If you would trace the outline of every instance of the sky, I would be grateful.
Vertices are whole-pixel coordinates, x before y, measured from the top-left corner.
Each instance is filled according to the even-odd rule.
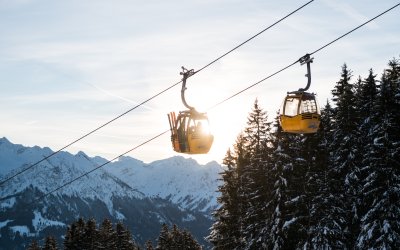
[[[290,0],[273,1],[251,0],[196,0],[188,1],[86,0],[57,1],[43,0],[0,0],[0,137],[5,137],[14,143],[32,146],[50,147],[54,152],[181,80],[181,67],[198,70],[220,56],[307,2]],[[296,65],[211,109],[214,105],[290,64],[304,55],[317,49],[399,2],[395,1],[353,0],[316,0],[309,5],[187,80],[186,101],[200,111],[207,111],[215,140],[210,152],[205,155],[181,155],[204,164],[214,160],[221,163],[227,149],[233,145],[237,136],[246,124],[247,117],[256,99],[272,122],[287,92],[306,86],[306,66]],[[345,62],[352,72],[354,82],[359,76],[366,78],[371,67],[379,77],[389,60],[400,56],[400,6],[367,25],[313,55],[314,61],[311,65],[312,83],[309,91],[316,93],[322,105],[331,99],[331,90],[339,79],[342,66]],[[180,98],[180,84],[64,150],[73,153],[83,151],[89,155],[112,159],[170,128],[166,113],[185,110]],[[146,163],[178,155],[172,148],[168,133],[126,154]]]

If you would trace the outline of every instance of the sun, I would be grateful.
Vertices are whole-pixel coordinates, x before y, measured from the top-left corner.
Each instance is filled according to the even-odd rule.
[[[206,163],[212,161],[216,161],[221,163],[226,154],[227,150],[233,146],[238,135],[245,126],[249,105],[245,105],[236,99],[217,104],[226,98],[230,91],[224,88],[223,84],[216,86],[210,90],[203,85],[196,83],[191,84],[189,83],[185,92],[185,98],[188,104],[194,107],[199,113],[207,112],[209,123],[203,123],[203,127],[214,136],[213,144],[209,152],[206,154],[191,155],[192,158],[201,163]]]
[[[203,127],[208,131],[214,136],[213,144],[210,150],[207,154],[203,154],[193,155],[190,156],[200,163],[204,164],[213,161],[217,161],[218,163],[222,163],[222,161],[225,156],[228,149],[231,148],[244,125],[243,122],[244,121],[243,117],[235,115],[235,112],[232,112],[231,107],[227,107],[225,108],[220,108],[207,112],[209,122],[208,124],[203,122]]]

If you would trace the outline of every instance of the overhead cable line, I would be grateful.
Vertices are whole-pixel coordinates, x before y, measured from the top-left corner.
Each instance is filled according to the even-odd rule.
[[[151,100],[162,94],[168,90],[181,83],[181,81],[180,81],[176,83],[167,88],[162,91],[151,97],[139,104],[125,112],[114,118],[105,123],[93,130],[77,139],[65,146],[45,157],[31,165],[16,173],[11,176],[0,182],[0,186],[1,186],[10,180],[36,166],[42,162],[57,154],[63,150],[67,148],[81,140],[97,131],[106,126],[137,108]]]
[[[288,17],[305,7],[314,1],[315,0],[311,0],[285,16],[266,28],[261,31],[253,36],[242,43],[238,45],[229,51],[217,58],[208,64],[204,66],[198,70],[193,73],[195,74],[199,72],[213,64],[240,47],[258,36],[274,26]]]
[[[398,4],[397,4],[383,12],[376,16],[361,24],[355,28],[346,33],[330,42],[324,45],[318,49],[308,55],[312,55],[316,53],[330,45],[335,42],[339,40],[353,32],[369,23],[383,15],[399,6],[400,4],[399,2]]]
[[[317,53],[322,50],[334,43],[353,32],[362,27],[381,16],[392,10],[400,5],[400,2],[392,7],[372,18],[353,29],[349,31],[328,43],[322,46],[311,53],[309,54],[310,56]],[[244,89],[239,91],[231,96],[230,96],[214,105],[207,109],[210,110],[223,103],[244,92],[253,87],[266,80],[283,71],[300,62],[300,58],[287,66],[283,68],[253,84]]]
[[[57,191],[66,186],[71,184],[77,180],[91,173],[100,168],[125,155],[159,137],[165,134],[170,131],[169,129],[165,131],[150,139],[120,155],[109,161],[78,177],[47,193],[43,195],[29,204],[30,205],[36,202]],[[253,87],[262,82],[283,71],[291,67],[301,60],[299,59],[294,62],[270,75],[259,81],[251,85],[229,97],[216,104],[209,108],[209,110],[227,101]],[[400,3],[385,11],[371,19],[360,25],[356,28],[348,32],[329,43],[311,53],[314,54],[325,48],[349,34],[368,23],[400,5]]]
[[[260,83],[270,78],[291,67],[299,62],[299,59],[294,62],[286,66],[272,74],[264,78],[249,86],[244,89],[241,90],[234,94],[219,102],[207,109],[208,110],[210,110],[216,107],[238,95],[259,84]]]
[[[5,179],[0,182],[0,186],[1,186],[10,180],[32,168],[36,166],[42,162],[57,154],[63,150],[69,147],[92,134],[111,123],[141,106],[153,99],[164,93],[182,82],[182,80],[178,82],[165,89],[149,98],[130,109],[114,118],[87,133],[75,140],[63,147],[40,160],[32,164],[24,169]],[[285,16],[274,23],[240,44],[235,47],[196,71],[193,73],[195,74],[199,72],[213,64],[229,54],[240,47],[247,43],[274,26],[303,8],[315,0],[311,0]]]

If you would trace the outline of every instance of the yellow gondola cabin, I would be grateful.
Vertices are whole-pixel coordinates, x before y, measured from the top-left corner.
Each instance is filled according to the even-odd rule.
[[[318,103],[314,94],[305,92],[292,92],[287,95],[285,99],[281,109],[280,120],[281,125],[284,132],[295,133],[316,133],[318,130],[320,122],[320,110],[318,106]]]
[[[171,139],[174,151],[181,153],[194,154],[204,154],[208,153],[212,145],[214,137],[210,132],[208,119],[206,113],[198,113],[196,110],[180,111],[177,118],[175,118],[175,112],[171,112],[168,116],[170,121],[171,132]]]
[[[284,100],[284,101],[280,110],[280,118],[279,116],[281,127],[284,132],[301,134],[304,133],[317,133],[320,123],[320,110],[316,99],[315,94],[306,92],[309,88],[311,84],[311,67],[310,65],[313,61],[309,54],[307,54],[298,60],[302,64],[300,65],[307,64],[307,72],[306,77],[309,79],[305,88],[301,88],[297,91],[289,92]]]
[[[194,154],[204,154],[208,153],[212,145],[214,137],[211,133],[210,130],[208,118],[206,113],[197,112],[194,107],[189,106],[186,101],[184,95],[186,88],[186,82],[187,78],[194,74],[193,70],[189,70],[189,71],[182,67],[183,71],[180,75],[183,75],[181,95],[182,103],[190,110],[180,111],[177,118],[174,111],[168,114],[168,118],[171,132],[171,140],[174,151],[181,153]]]

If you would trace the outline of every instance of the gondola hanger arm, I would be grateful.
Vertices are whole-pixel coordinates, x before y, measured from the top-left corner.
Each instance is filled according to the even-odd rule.
[[[307,64],[307,74],[305,75],[308,79],[307,84],[305,88],[301,88],[297,91],[300,92],[304,92],[308,90],[311,84],[311,68],[310,64],[312,63],[314,58],[312,58],[311,59],[310,54],[306,54],[306,55],[300,58],[299,61],[301,65]]]
[[[182,101],[185,107],[186,107],[191,110],[195,110],[195,108],[187,104],[185,97],[186,84],[186,79],[195,74],[194,69],[188,70],[182,66],[182,72],[179,74],[183,75],[182,83],[181,96]]]

